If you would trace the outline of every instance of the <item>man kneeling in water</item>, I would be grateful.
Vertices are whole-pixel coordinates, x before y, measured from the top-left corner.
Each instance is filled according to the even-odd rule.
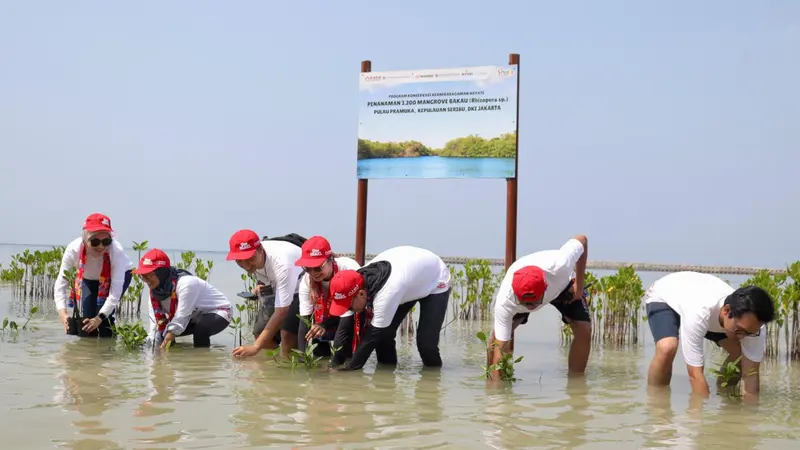
[[[135,271],[149,287],[151,298],[151,329],[148,339],[164,349],[179,336],[193,335],[194,347],[210,347],[210,337],[219,333],[227,328],[231,320],[232,304],[221,292],[204,280],[184,270],[172,267],[168,256],[160,249],[152,249],[141,258],[139,266]]]

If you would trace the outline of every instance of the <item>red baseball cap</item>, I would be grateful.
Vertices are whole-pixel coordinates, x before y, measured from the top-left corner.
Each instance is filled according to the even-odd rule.
[[[354,270],[342,270],[335,274],[332,278],[329,285],[331,300],[329,311],[332,316],[341,316],[349,310],[354,296],[364,287],[364,278],[360,273]]]
[[[303,267],[319,267],[333,254],[329,241],[321,236],[313,236],[304,243],[301,250],[301,257],[296,261],[295,265]]]
[[[111,225],[110,218],[105,215],[99,213],[95,213],[86,217],[83,226],[83,230],[90,232],[98,232],[102,231],[107,232],[113,232]]]
[[[170,260],[166,253],[159,249],[155,248],[145,253],[140,260],[139,266],[133,271],[138,274],[146,274],[163,267],[170,267]]]
[[[536,266],[526,266],[516,271],[512,278],[512,289],[519,301],[524,303],[537,302],[541,302],[544,294],[547,288],[546,276],[544,271],[540,268]]]
[[[260,237],[253,230],[242,229],[233,234],[229,241],[229,252],[226,258],[227,261],[236,260],[243,260],[248,259],[254,255],[258,247],[262,246]]]

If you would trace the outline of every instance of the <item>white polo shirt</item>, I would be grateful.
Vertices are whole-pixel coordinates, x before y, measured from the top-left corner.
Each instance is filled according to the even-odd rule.
[[[389,277],[378,293],[369,293],[373,296],[373,316],[371,325],[376,328],[387,328],[391,323],[399,305],[424,298],[430,295],[447,291],[450,287],[450,273],[449,269],[439,256],[428,250],[411,246],[398,246],[387,250],[375,256],[367,265],[379,261],[388,261],[391,265],[391,272]],[[353,315],[352,311],[347,311],[342,317]]]
[[[265,266],[255,271],[256,278],[263,283],[272,287],[275,293],[275,308],[290,306],[294,295],[299,292],[299,279],[304,272],[302,267],[296,266],[295,262],[301,257],[301,248],[289,242],[270,240],[263,240],[262,244],[266,253]]]
[[[583,254],[585,249],[581,242],[574,238],[569,240],[559,250],[546,250],[537,252],[521,257],[509,267],[498,289],[494,309],[494,330],[495,338],[500,341],[509,341],[511,337],[514,315],[518,313],[528,313],[537,311],[555,299],[568,285],[573,276],[576,263]],[[547,288],[541,304],[532,310],[518,302],[512,288],[512,281],[514,273],[525,266],[536,266],[544,271],[547,284]]]
[[[313,302],[310,296],[309,280],[309,276],[306,272],[302,277],[299,284],[299,314],[304,316],[311,315],[314,310]],[[361,266],[354,259],[347,257],[336,257],[335,260],[338,266],[339,270],[358,270]],[[323,292],[329,291],[329,281],[323,281],[322,286]]]
[[[646,304],[658,302],[665,303],[680,316],[679,338],[681,351],[686,364],[693,367],[704,367],[704,337],[707,332],[725,333],[719,322],[720,312],[727,297],[735,290],[723,280],[713,275],[687,271],[669,274],[655,281],[645,293],[644,300]],[[762,326],[760,336],[747,336],[741,340],[742,354],[751,361],[760,362],[763,358],[766,346],[766,326]]]
[[[133,264],[120,243],[115,238],[108,249],[111,271],[111,285],[108,297],[98,313],[102,313],[107,316],[114,312],[118,306],[121,299],[126,271],[133,269]],[[66,308],[66,303],[69,296],[70,288],[68,281],[63,275],[65,271],[78,267],[80,259],[80,250],[83,239],[79,237],[70,242],[65,248],[57,277],[54,286],[54,299],[57,310]],[[95,256],[89,247],[87,248],[86,261],[84,268],[84,280],[99,280],[103,263],[103,256]]]
[[[166,331],[170,331],[177,336],[184,332],[190,321],[203,314],[212,313],[217,314],[231,322],[232,305],[225,295],[206,281],[193,275],[185,275],[178,278],[176,288],[178,303],[175,315],[172,320],[167,326]],[[151,321],[150,336],[154,338],[157,328],[155,317],[151,302],[147,302],[150,306],[149,313]],[[168,315],[171,301],[169,298],[161,302],[164,309]]]

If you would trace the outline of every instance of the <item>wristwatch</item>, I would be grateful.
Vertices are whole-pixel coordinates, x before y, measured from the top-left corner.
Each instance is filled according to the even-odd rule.
[[[106,315],[104,313],[100,313],[96,316],[101,320],[101,322],[105,320],[106,319]]]

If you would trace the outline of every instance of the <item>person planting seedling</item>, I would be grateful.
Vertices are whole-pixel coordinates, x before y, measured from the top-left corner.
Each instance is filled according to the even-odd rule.
[[[189,272],[172,266],[169,258],[162,250],[152,249],[143,255],[135,272],[150,289],[150,313],[151,327],[148,340],[161,349],[166,349],[174,342],[176,337],[192,335],[194,347],[210,347],[210,337],[224,331],[230,324],[232,317],[232,305],[226,296],[206,281],[193,275]]]
[[[514,344],[514,332],[519,325],[527,323],[531,313],[539,310],[549,304],[553,306],[561,313],[563,322],[572,328],[573,336],[568,358],[568,369],[571,374],[581,374],[585,372],[591,345],[591,320],[584,293],[584,283],[588,250],[588,241],[586,236],[578,235],[567,241],[559,250],[544,250],[521,257],[511,265],[504,276],[497,293],[494,312],[494,326],[487,355],[487,367],[492,367],[503,359],[503,354],[513,354]],[[490,375],[492,380],[501,380],[501,375],[498,370],[493,370]],[[570,278],[574,271],[575,279]]]
[[[402,246],[389,249],[379,254],[365,266],[357,270],[340,270],[330,281],[331,298],[330,315],[341,317],[333,346],[339,349],[331,359],[331,368],[335,369],[344,362],[353,347],[352,339],[358,340],[349,363],[343,370],[357,370],[362,368],[374,350],[379,363],[393,365],[397,363],[397,355],[395,337],[402,322],[416,304],[420,306],[419,323],[417,329],[417,346],[423,365],[431,367],[440,367],[442,362],[438,346],[441,328],[446,314],[451,290],[449,269],[440,257],[428,250],[410,246]],[[355,314],[366,313],[364,320],[369,325],[356,333],[354,324]]]
[[[775,319],[774,301],[764,289],[754,286],[741,287],[735,290],[723,280],[713,275],[686,271],[669,274],[655,281],[647,290],[644,297],[649,326],[656,346],[656,350],[648,371],[648,384],[656,387],[670,385],[673,362],[679,346],[686,365],[693,394],[709,396],[709,389],[704,373],[704,339],[712,341],[729,353],[723,367],[741,357],[739,374],[743,375],[742,394],[746,399],[753,399],[759,392],[759,367],[766,348],[766,324]],[[726,379],[724,384],[733,386],[741,380]]]
[[[109,217],[95,212],[85,219],[82,229],[82,236],[70,242],[64,250],[59,271],[54,286],[54,298],[59,317],[67,333],[73,335],[111,337],[114,320],[114,313],[131,282],[133,263],[128,257],[123,247],[112,235],[113,231]],[[65,273],[74,268],[78,268],[73,284],[69,286]],[[73,310],[72,318],[67,313],[67,301]]]
[[[340,318],[330,314],[330,302],[329,287],[331,278],[341,270],[355,270],[361,267],[353,258],[335,256],[327,239],[321,236],[313,236],[304,243],[301,249],[302,255],[295,264],[303,268],[305,272],[300,281],[299,292],[299,315],[305,319],[301,321],[299,329],[299,349],[304,352],[307,342],[315,340],[326,345],[317,345],[314,349],[315,356],[331,356],[331,348],[327,343],[333,341]],[[359,330],[360,322],[356,319],[355,329]],[[306,321],[312,324],[309,328]]]
[[[233,356],[248,357],[256,355],[263,349],[275,349],[280,345],[282,357],[288,357],[291,350],[297,348],[299,325],[299,279],[304,273],[301,267],[294,264],[301,256],[301,247],[306,239],[295,234],[271,238],[261,241],[258,235],[252,230],[242,229],[233,234],[229,241],[229,252],[226,259],[236,261],[237,265],[250,274],[254,274],[259,281],[272,287],[275,293],[274,310],[260,334],[252,345],[235,347],[233,351]]]

